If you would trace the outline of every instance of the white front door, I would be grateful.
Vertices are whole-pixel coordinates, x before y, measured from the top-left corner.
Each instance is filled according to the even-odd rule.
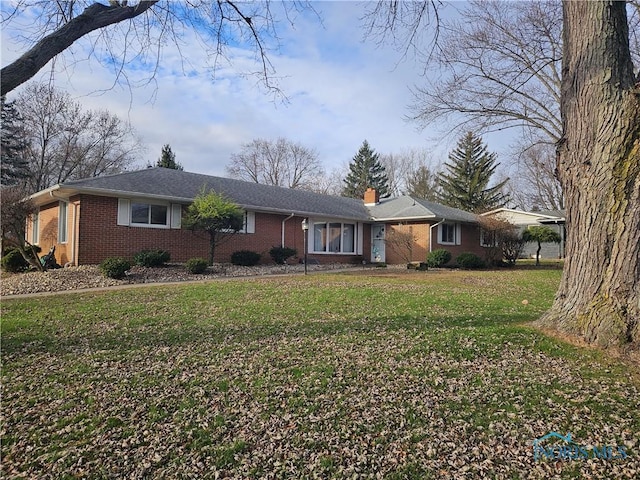
[[[385,224],[374,224],[372,226],[371,239],[372,237],[371,254],[371,261],[376,263],[381,262],[385,262]]]

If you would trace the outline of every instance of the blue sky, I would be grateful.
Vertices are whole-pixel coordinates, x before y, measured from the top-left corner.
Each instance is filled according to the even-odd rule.
[[[426,148],[431,151],[435,162],[445,161],[447,153],[455,145],[456,137],[436,141],[439,132],[436,128],[418,131],[416,124],[405,121],[411,99],[410,87],[421,81],[422,67],[411,59],[402,61],[400,53],[390,47],[380,48],[371,41],[364,43],[360,19],[365,9],[361,3],[344,1],[340,2],[317,2],[315,6],[323,18],[323,25],[311,16],[298,17],[293,27],[283,24],[279,32],[282,42],[281,53],[270,55],[280,87],[289,100],[282,103],[257,85],[257,78],[237,76],[237,71],[253,64],[253,54],[236,46],[230,52],[231,65],[223,65],[213,80],[205,67],[205,54],[194,40],[186,39],[190,48],[185,76],[182,60],[174,48],[165,48],[155,84],[133,89],[113,84],[113,74],[96,62],[88,61],[80,53],[55,63],[61,67],[55,75],[57,87],[66,90],[88,109],[105,108],[123,118],[129,119],[147,148],[138,164],[155,163],[164,144],[170,144],[184,170],[222,176],[231,154],[240,152],[242,144],[257,138],[274,139],[284,137],[317,151],[322,164],[327,171],[345,168],[365,139],[380,154],[398,154],[410,148]],[[9,31],[2,30],[2,66],[15,57],[23,50],[12,42]],[[485,138],[490,151],[498,152],[500,160],[507,143],[497,136]],[[48,79],[52,70],[47,66],[35,79]],[[143,74],[138,67],[131,75]]]

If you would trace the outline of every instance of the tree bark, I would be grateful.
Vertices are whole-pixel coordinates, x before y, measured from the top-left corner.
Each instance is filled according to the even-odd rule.
[[[36,45],[12,63],[2,69],[0,73],[1,95],[3,96],[31,78],[52,59],[71,45],[77,40],[87,34],[103,27],[131,19],[143,13],[153,6],[159,0],[142,0],[136,6],[106,5],[95,3],[85,9],[83,13],[72,19],[57,30],[41,39]]]
[[[563,6],[564,18],[564,48],[561,109],[564,135],[558,144],[558,173],[565,191],[567,231],[566,259],[560,286],[552,307],[540,322],[582,336],[586,341],[606,347],[640,341],[640,91],[634,77],[629,45],[625,2],[597,2],[565,1]]]

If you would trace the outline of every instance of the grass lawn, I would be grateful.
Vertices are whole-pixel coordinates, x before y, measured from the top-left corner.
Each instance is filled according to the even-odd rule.
[[[163,286],[2,301],[2,478],[408,478],[638,478],[640,469],[640,399],[638,377],[629,373],[630,366],[604,357],[599,351],[563,344],[525,325],[550,307],[561,273],[555,269],[530,269],[490,272],[409,272],[378,269],[371,271],[225,281],[167,287]],[[575,458],[536,458],[533,441],[551,432],[571,435],[574,445],[552,438],[542,443],[548,454]]]

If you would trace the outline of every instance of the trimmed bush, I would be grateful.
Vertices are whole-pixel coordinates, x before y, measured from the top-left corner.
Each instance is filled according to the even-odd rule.
[[[475,254],[468,252],[464,252],[459,255],[456,259],[456,263],[461,267],[467,269],[476,269],[485,267],[485,263],[480,257]]]
[[[119,257],[112,257],[104,260],[99,266],[100,271],[107,277],[116,279],[120,279],[124,277],[126,272],[131,268],[131,263],[127,260],[123,258]]]
[[[285,264],[287,259],[297,254],[297,250],[293,248],[285,247],[272,247],[269,252],[272,259],[275,263],[280,265]]]
[[[200,258],[192,258],[187,261],[185,265],[188,272],[194,274],[201,274],[205,272],[208,266],[207,260]]]
[[[431,252],[427,255],[427,262],[428,267],[433,268],[437,268],[441,267],[446,264],[451,260],[452,256],[450,252],[444,249],[438,249]]]
[[[135,264],[140,266],[147,267],[158,267],[163,265],[170,260],[170,253],[164,250],[157,249],[155,250],[143,250],[135,254],[133,258]]]
[[[242,266],[254,266],[260,261],[261,255],[255,252],[247,250],[235,251],[231,256],[231,263],[235,265]]]
[[[7,250],[4,254],[1,260],[1,265],[3,270],[7,272],[16,273],[22,272],[29,268],[29,264],[24,258],[20,252],[17,248],[13,248]]]

